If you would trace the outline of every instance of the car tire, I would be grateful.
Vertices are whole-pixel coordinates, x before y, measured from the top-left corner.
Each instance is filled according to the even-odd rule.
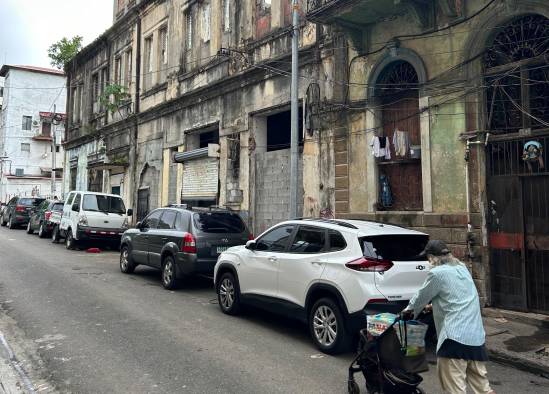
[[[1,226],[5,227],[7,225],[7,221],[4,220],[4,217],[3,214],[0,222]]]
[[[59,227],[58,225],[55,225],[52,232],[52,243],[59,243],[61,239]]]
[[[310,310],[308,322],[311,336],[316,346],[323,352],[329,354],[336,354],[344,352],[350,348],[351,338],[348,334],[345,325],[343,314],[340,307],[336,301],[331,298],[321,298],[315,302]]]
[[[72,231],[70,228],[66,230],[68,231],[67,232],[65,244],[67,249],[70,250],[75,249],[77,245],[76,246],[77,243],[73,236]]]
[[[231,272],[225,272],[220,279],[216,290],[218,298],[219,305],[222,312],[229,315],[238,315],[241,309],[239,284]]]
[[[12,219],[11,215],[8,220],[8,228],[11,229],[15,229],[16,226]]]
[[[175,260],[172,255],[166,255],[162,262],[162,284],[165,289],[170,290],[177,288],[178,281],[177,280]]]
[[[121,247],[120,256],[120,269],[122,273],[129,274],[133,273],[136,267],[135,263],[131,257],[131,252],[130,248],[126,245],[125,245]]]
[[[38,233],[38,237],[41,238],[46,238],[48,234],[48,233],[44,228],[44,223],[42,222],[41,221],[39,226]]]
[[[29,221],[27,225],[26,233],[29,234],[33,234],[34,232],[33,228],[32,230],[32,225],[30,221]]]

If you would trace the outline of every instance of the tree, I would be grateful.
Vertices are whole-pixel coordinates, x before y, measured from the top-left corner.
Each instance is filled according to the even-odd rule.
[[[51,65],[59,69],[65,69],[66,66],[75,55],[81,50],[82,46],[82,36],[75,36],[69,40],[65,37],[50,46],[48,50],[48,55],[51,60]]]
[[[131,98],[129,94],[124,87],[118,84],[108,84],[105,88],[100,98],[100,103],[105,109],[113,114],[117,111],[121,116],[120,111],[121,107]]]

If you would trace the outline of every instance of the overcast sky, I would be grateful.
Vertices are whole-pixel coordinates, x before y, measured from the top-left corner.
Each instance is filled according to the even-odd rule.
[[[76,35],[83,36],[84,46],[91,42],[112,25],[113,0],[0,0],[0,64],[23,65],[29,65],[45,67],[51,67],[47,53],[49,46],[63,37],[71,38]]]

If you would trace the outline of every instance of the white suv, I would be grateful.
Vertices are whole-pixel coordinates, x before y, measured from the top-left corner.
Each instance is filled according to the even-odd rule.
[[[214,280],[220,307],[224,313],[233,315],[238,313],[242,304],[250,304],[275,311],[307,322],[313,341],[322,352],[337,353],[347,349],[353,335],[361,328],[365,327],[366,314],[384,312],[399,313],[422,284],[430,267],[429,263],[418,256],[428,242],[428,235],[392,225],[358,220],[338,220],[305,219],[287,221],[274,226],[246,245],[233,247],[220,255],[215,267]]]

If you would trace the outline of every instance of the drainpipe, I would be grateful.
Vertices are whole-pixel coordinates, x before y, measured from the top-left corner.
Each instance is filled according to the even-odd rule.
[[[471,221],[471,206],[469,186],[470,179],[469,168],[469,163],[471,147],[473,145],[482,145],[487,146],[489,135],[487,132],[484,141],[479,140],[473,141],[471,139],[467,139],[466,144],[465,157],[464,155],[465,165],[465,177],[466,183],[465,187],[466,199],[467,227],[467,242],[468,256],[471,260],[475,257],[473,249],[474,241],[473,227]]]
[[[133,204],[137,209],[137,192],[138,188],[137,181],[137,151],[138,129],[138,120],[140,109],[140,103],[141,57],[141,21],[142,15],[140,9],[137,12],[137,19],[136,34],[137,38],[135,54],[136,60],[136,64],[135,69],[136,75],[134,87],[135,91],[135,95],[134,114],[135,124],[133,132],[133,144],[130,138],[130,143],[134,146],[130,146],[130,152],[131,178],[132,180],[130,184],[133,189],[129,191],[132,196]],[[134,212],[138,212],[136,208]],[[132,219],[136,217],[135,215]]]

